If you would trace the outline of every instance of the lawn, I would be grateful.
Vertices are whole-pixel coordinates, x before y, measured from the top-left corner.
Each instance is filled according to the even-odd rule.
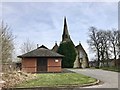
[[[101,67],[100,69],[111,71],[118,72],[120,72],[120,67]]]
[[[37,78],[35,79],[24,82],[18,85],[15,86],[18,87],[51,87],[66,86],[83,86],[81,85],[92,83],[96,81],[96,79],[90,77],[75,73],[47,73],[45,74],[37,74]]]

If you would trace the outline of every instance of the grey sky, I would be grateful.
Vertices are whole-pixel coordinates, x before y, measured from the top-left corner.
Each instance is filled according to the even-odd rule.
[[[66,16],[69,30],[69,32],[73,41],[75,44],[76,46],[80,40],[82,44],[86,51],[88,52],[89,56],[91,56],[89,51],[87,41],[86,43],[88,36],[88,29],[90,26],[94,26],[100,29],[107,29],[118,28],[118,3],[116,2],[55,2],[57,3],[53,2],[35,2],[37,3],[29,2],[15,2],[11,3],[5,2],[7,3],[2,3],[2,17],[4,21],[5,22],[10,26],[13,33],[16,36],[15,43],[17,51],[17,54],[20,54],[20,49],[19,49],[22,42],[27,38],[28,38],[36,44],[42,45],[42,44],[47,46],[48,48],[52,48],[54,44],[55,40],[56,42],[57,40],[58,44],[60,43],[63,30],[63,17]]]

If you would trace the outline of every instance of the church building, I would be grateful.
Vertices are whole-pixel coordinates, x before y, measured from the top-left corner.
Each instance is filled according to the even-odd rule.
[[[89,63],[88,56],[86,52],[81,44],[80,42],[79,45],[75,46],[74,44],[76,52],[77,53],[76,58],[75,62],[74,60],[74,64],[73,68],[85,68],[89,67]],[[66,17],[64,19],[64,24],[62,38],[61,44],[62,43],[69,41],[72,41],[70,37],[70,35],[68,31],[68,29]],[[52,51],[57,52],[57,51],[59,47],[56,42],[55,45],[52,49]]]

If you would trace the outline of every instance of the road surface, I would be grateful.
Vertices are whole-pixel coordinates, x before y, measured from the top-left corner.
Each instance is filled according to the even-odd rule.
[[[68,70],[78,73],[92,77],[97,79],[103,82],[105,82],[99,85],[97,85],[85,87],[83,88],[118,88],[118,73],[117,72],[107,71],[99,69],[68,69]]]

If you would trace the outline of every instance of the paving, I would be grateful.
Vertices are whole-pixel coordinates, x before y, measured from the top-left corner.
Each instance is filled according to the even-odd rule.
[[[102,83],[99,85],[97,85],[85,87],[83,88],[118,88],[118,73],[117,72],[107,71],[99,69],[68,69],[68,70],[78,73],[92,77],[97,79],[103,82],[104,83]]]

